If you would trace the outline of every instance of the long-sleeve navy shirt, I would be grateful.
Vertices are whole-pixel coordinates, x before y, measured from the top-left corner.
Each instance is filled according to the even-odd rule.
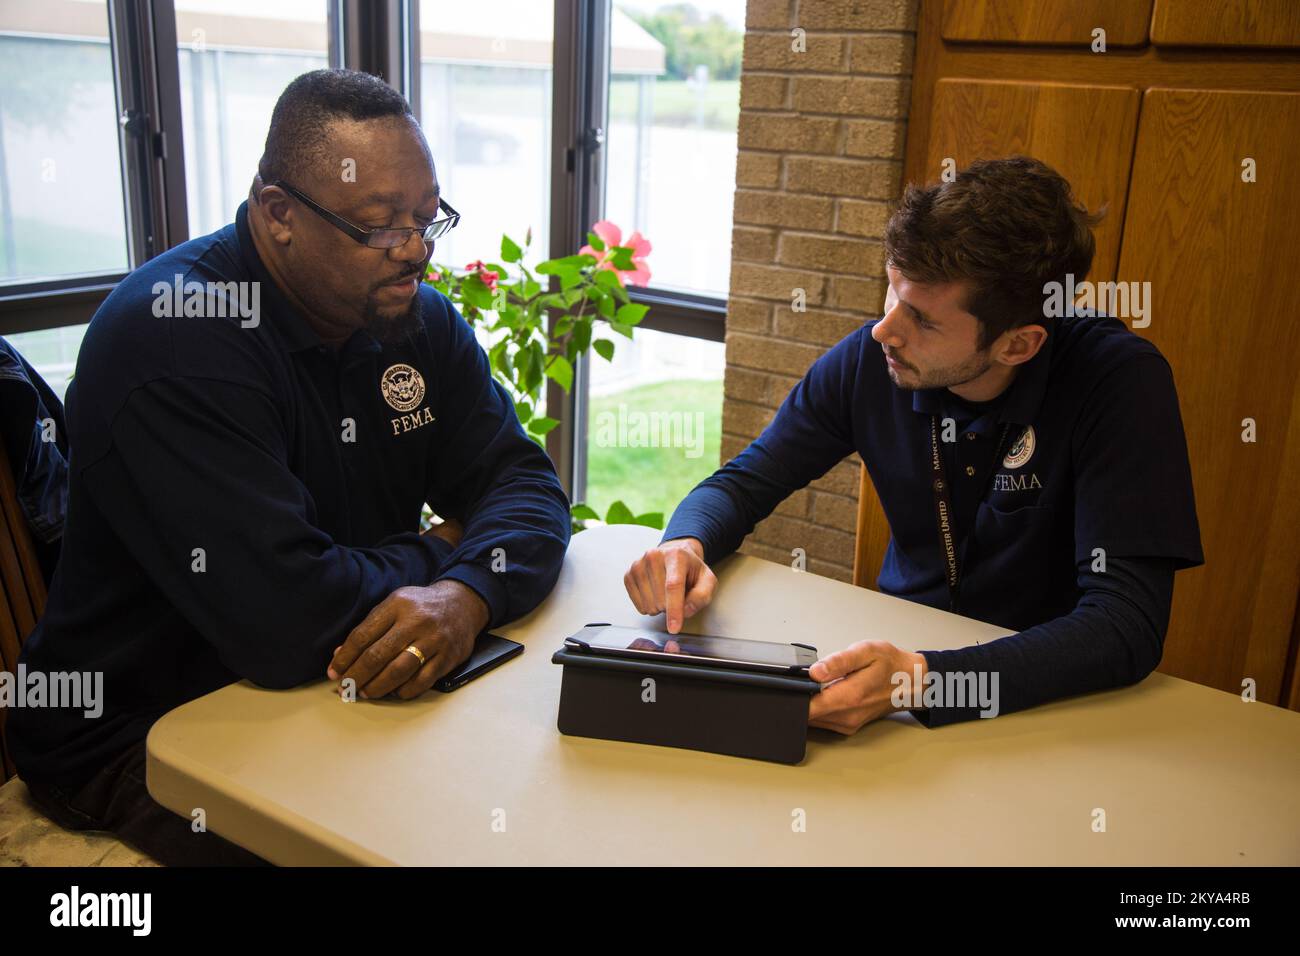
[[[877,584],[880,591],[948,610],[950,603],[931,487],[931,420],[951,419],[956,432],[940,446],[951,488],[961,569],[960,613],[1021,632],[996,641],[950,651],[922,651],[934,674],[998,672],[1000,714],[1057,698],[1134,683],[1151,672],[1160,661],[1175,570],[1203,563],[1184,434],[1170,367],[1154,346],[1111,317],[1080,315],[1056,320],[1046,343],[997,401],[966,407],[945,389],[905,391],[892,384],[869,322],[822,355],[787,397],[771,423],[750,446],[695,488],[675,511],[662,540],[693,536],[701,541],[709,564],[730,553],[779,502],[857,450],[871,476],[891,528],[891,540]],[[947,706],[916,714],[933,727],[976,716],[980,708]],[[1004,429],[1011,438],[999,460],[993,458]]]
[[[282,689],[322,677],[332,652],[375,605],[399,587],[458,579],[485,599],[494,627],[526,614],[548,594],[558,575],[571,530],[567,500],[548,457],[521,429],[509,395],[491,377],[485,354],[450,301],[429,286],[420,288],[421,330],[393,344],[358,331],[337,352],[325,346],[285,299],[257,256],[242,205],[234,224],[161,255],[128,276],[98,310],[84,339],[68,398],[71,470],[66,537],[44,617],[25,645],[22,661],[30,671],[104,673],[104,714],[89,719],[78,709],[14,709],[7,732],[21,774],[67,786],[82,782],[110,756],[143,738],[152,722],[171,708],[240,678]],[[465,526],[459,546],[417,532],[425,502]],[[205,316],[175,315],[175,284],[243,283],[209,290]],[[238,309],[250,304],[253,282],[260,298],[256,325]],[[215,297],[227,300],[227,318],[213,317]]]

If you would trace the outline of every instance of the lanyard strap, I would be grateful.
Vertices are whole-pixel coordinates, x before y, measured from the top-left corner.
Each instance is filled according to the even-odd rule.
[[[968,533],[962,545],[962,556],[958,555],[953,528],[953,512],[947,479],[938,441],[938,415],[931,415],[932,460],[932,485],[941,553],[946,565],[946,580],[950,597],[949,608],[954,613],[958,613],[958,587],[960,579],[960,566],[970,539],[973,535],[973,527]],[[981,496],[981,500],[987,495],[988,487],[1005,446],[1010,424],[1005,423],[998,441]]]

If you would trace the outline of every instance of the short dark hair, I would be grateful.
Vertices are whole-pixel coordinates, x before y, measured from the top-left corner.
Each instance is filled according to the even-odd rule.
[[[381,79],[368,73],[343,69],[320,69],[297,76],[282,92],[273,110],[264,150],[258,170],[264,183],[270,184],[280,179],[292,182],[304,180],[311,169],[335,164],[339,159],[327,155],[329,124],[338,119],[363,120],[411,116],[412,111],[405,98]]]
[[[1091,269],[1096,244],[1091,229],[1105,214],[1104,207],[1094,214],[1075,201],[1069,183],[1051,167],[1036,159],[1020,156],[978,161],[956,174],[955,180],[919,187],[909,184],[887,224],[884,241],[887,261],[910,280],[924,283],[966,281],[971,288],[964,308],[981,322],[980,349],[984,349],[1009,329],[1044,321],[1044,284],[1053,281],[1063,282],[1068,272],[1080,283]]]

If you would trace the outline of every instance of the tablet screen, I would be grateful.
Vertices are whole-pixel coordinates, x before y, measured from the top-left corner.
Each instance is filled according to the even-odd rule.
[[[618,651],[639,651],[721,661],[751,663],[784,668],[803,666],[815,659],[815,655],[805,661],[800,659],[800,648],[786,644],[702,635],[679,634],[674,635],[628,627],[609,625],[588,627],[576,635],[595,649]]]

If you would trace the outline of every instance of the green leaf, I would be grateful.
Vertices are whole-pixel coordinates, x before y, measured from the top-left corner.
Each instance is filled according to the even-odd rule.
[[[571,389],[573,377],[573,368],[569,361],[562,355],[554,355],[546,368],[546,375],[557,382],[567,392]]]
[[[571,517],[575,520],[582,521],[584,520],[599,519],[598,513],[587,505],[582,503],[571,505]]]
[[[617,311],[615,318],[619,323],[630,326],[636,326],[649,311],[649,306],[638,303],[630,303],[620,307]]]
[[[594,283],[612,292],[621,287],[618,277],[616,272],[606,269],[600,269],[595,272],[593,276]]]
[[[633,337],[633,332],[632,327],[623,324],[615,320],[611,320],[608,324],[612,329],[630,339]]]
[[[477,275],[470,275],[463,279],[461,285],[461,296],[464,301],[482,310],[494,310],[493,297],[490,291]]]
[[[504,340],[492,348],[492,365],[506,381],[510,381],[513,371],[511,358],[507,350],[508,340]]]
[[[650,513],[646,513],[636,516],[634,522],[635,524],[661,530],[663,529],[663,518],[664,516],[662,512],[654,512]]]
[[[568,268],[563,268],[557,272],[562,290],[569,290],[578,285],[581,281],[581,274],[578,269]]]
[[[606,247],[604,242],[595,232],[588,232],[587,237],[589,245],[598,252],[604,252]]]
[[[543,416],[535,417],[527,424],[527,430],[531,433],[538,436],[543,436],[559,424],[559,420]]]
[[[574,328],[573,337],[571,341],[578,353],[585,353],[589,348],[591,344],[592,328],[592,323],[590,319],[585,317],[582,321],[578,322]]]
[[[532,410],[530,406],[523,402],[515,402],[514,405],[517,416],[521,424],[526,424],[532,416]]]
[[[615,350],[615,344],[612,340],[599,339],[592,342],[592,348],[607,361],[612,361]]]
[[[595,256],[584,254],[575,255],[548,260],[539,264],[535,271],[541,274],[559,274],[562,270],[571,269],[579,269],[590,266],[595,265],[597,261]]]
[[[523,377],[524,390],[531,394],[541,383],[543,379],[543,360],[542,347],[537,342],[530,342],[524,352],[528,356],[526,371]]]
[[[617,500],[610,507],[606,515],[605,520],[607,524],[631,524],[635,523],[635,517],[626,504],[622,500]]]
[[[522,250],[516,243],[507,236],[503,234],[501,246],[501,258],[507,262],[518,262],[522,256]]]
[[[613,264],[614,268],[619,271],[633,271],[636,267],[633,261],[633,250],[629,247],[623,247],[615,247],[609,261]]]
[[[596,300],[598,313],[609,320],[615,318],[614,298],[607,294],[603,294]]]
[[[513,361],[514,369],[520,384],[525,392],[531,392],[528,381],[531,377],[534,354],[529,349],[521,349],[516,352]]]

